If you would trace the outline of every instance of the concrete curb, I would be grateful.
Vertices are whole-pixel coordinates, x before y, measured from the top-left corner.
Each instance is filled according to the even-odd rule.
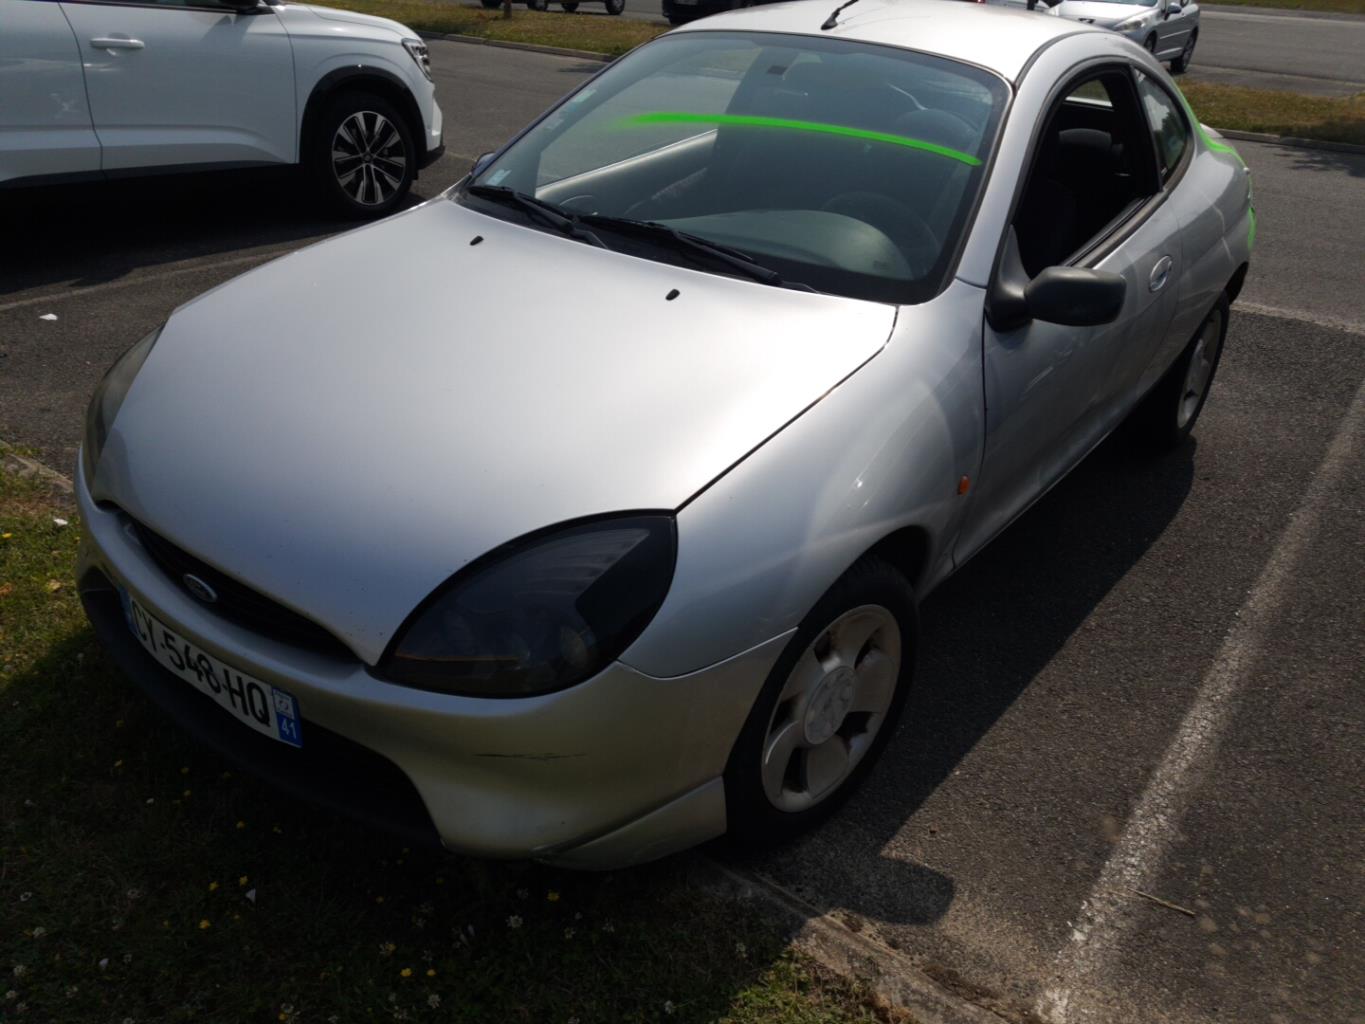
[[[40,480],[48,484],[53,490],[68,496],[74,494],[72,480],[31,458],[21,455],[9,444],[0,439],[0,468],[21,477]]]
[[[418,31],[418,35],[423,39],[449,41],[570,57],[604,63],[610,63],[617,58],[598,52],[511,41],[493,40],[481,37],[450,33],[441,33]]]
[[[1219,133],[1224,137],[1235,140],[1259,142],[1297,148],[1315,149],[1356,154],[1365,154],[1365,145],[1302,138],[1296,137],[1218,128]]]
[[[917,1024],[996,1024],[1035,1021],[1027,1009],[1008,1004],[987,993],[972,992],[946,972],[943,982],[929,976],[908,957],[802,899],[770,879],[730,867],[704,857],[697,860],[696,880],[714,893],[736,900],[762,900],[773,915],[787,928],[794,946],[830,971],[862,982],[889,1005],[909,1012]]]

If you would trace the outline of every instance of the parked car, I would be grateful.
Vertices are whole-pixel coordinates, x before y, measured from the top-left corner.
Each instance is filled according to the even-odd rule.
[[[600,867],[640,862],[725,833],[763,842],[813,825],[849,793],[890,739],[913,679],[920,602],[1123,423],[1143,443],[1171,447],[1191,432],[1209,393],[1256,230],[1248,172],[1233,150],[1195,119],[1152,54],[1116,34],[1034,14],[937,0],[863,0],[839,12],[805,2],[729,14],[665,35],[606,67],[438,200],[267,264],[183,306],[114,364],[90,403],[76,491],[84,526],[78,589],[97,634],[116,662],[192,731],[274,783],[469,853]]]
[[[1196,0],[1184,3],[1180,0],[1062,0],[1051,9],[1062,17],[1113,30],[1125,36],[1146,49],[1160,61],[1169,62],[1172,72],[1179,74],[1188,69],[1197,43],[1199,32],[1200,8]]]
[[[0,187],[222,168],[298,164],[306,166],[324,195],[347,216],[372,217],[393,212],[419,172],[442,153],[442,115],[435,99],[426,46],[410,28],[386,19],[329,8],[267,0],[176,0],[172,2],[0,0]]]

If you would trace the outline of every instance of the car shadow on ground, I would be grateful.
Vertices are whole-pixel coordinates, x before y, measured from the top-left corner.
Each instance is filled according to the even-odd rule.
[[[231,171],[0,191],[0,230],[6,237],[25,240],[23,246],[9,246],[0,251],[0,295],[55,285],[82,287],[116,281],[137,270],[199,258],[225,256],[265,246],[309,242],[356,225],[326,212],[312,187],[293,171]],[[404,205],[414,205],[423,199],[416,189]]]
[[[1356,178],[1365,178],[1365,153],[1360,153],[1323,149],[1295,148],[1293,155],[1293,170],[1298,171],[1324,171],[1336,173],[1343,173]]]
[[[1027,688],[1111,590],[1144,555],[1175,517],[1194,483],[1194,440],[1155,458],[1137,451],[1124,435],[1108,440],[1049,494],[925,601],[921,609],[921,648],[916,680],[897,733],[862,787],[828,824],[779,852],[739,857],[739,863],[776,876],[819,877],[820,891],[791,886],[823,912],[839,909],[891,924],[932,924],[946,913],[954,895],[954,881],[936,869],[883,855],[888,842],[908,828],[918,809]],[[825,904],[833,893],[841,900],[839,907]]]

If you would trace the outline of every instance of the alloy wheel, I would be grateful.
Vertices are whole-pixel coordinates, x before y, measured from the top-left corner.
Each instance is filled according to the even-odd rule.
[[[356,111],[344,119],[335,132],[331,147],[332,168],[338,184],[351,199],[363,206],[379,206],[389,201],[401,189],[407,170],[407,156],[401,134],[396,126],[385,116],[375,111]]]
[[[820,633],[792,667],[774,708],[762,746],[761,779],[769,802],[781,811],[796,812],[812,807],[834,793],[866,755],[886,718],[894,698],[902,664],[902,635],[895,616],[881,605],[864,605],[845,612]]]

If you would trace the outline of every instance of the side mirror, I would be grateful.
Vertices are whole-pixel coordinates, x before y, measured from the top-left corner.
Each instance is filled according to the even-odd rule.
[[[1066,326],[1094,326],[1114,322],[1123,307],[1126,292],[1126,281],[1121,275],[1110,272],[1063,266],[1045,268],[1026,286],[1023,297],[1032,318]]]

